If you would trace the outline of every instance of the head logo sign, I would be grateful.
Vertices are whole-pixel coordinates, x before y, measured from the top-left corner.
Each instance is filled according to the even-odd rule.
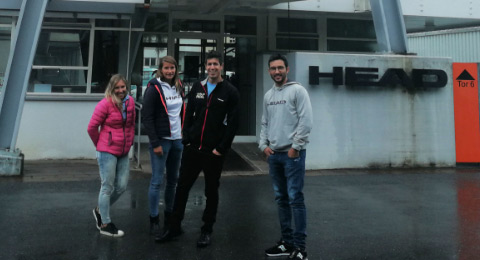
[[[400,85],[410,89],[435,88],[442,88],[448,83],[448,76],[446,72],[442,70],[432,69],[412,69],[410,74],[402,68],[388,68],[383,74],[379,74],[379,68],[353,67],[333,67],[333,72],[320,72],[318,66],[309,66],[309,85],[319,85],[320,81],[319,78],[332,78],[332,84],[336,86],[340,85],[353,86],[391,86]]]
[[[454,81],[453,85],[454,93],[455,134],[456,146],[456,159],[458,163],[476,163],[480,162],[480,135],[479,112],[478,83],[478,72],[476,63],[453,63],[453,77]]]

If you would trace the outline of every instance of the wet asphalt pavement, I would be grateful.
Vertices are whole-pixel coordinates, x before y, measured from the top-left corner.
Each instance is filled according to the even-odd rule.
[[[203,177],[199,178],[191,192],[183,227],[185,233],[175,241],[165,244],[157,244],[148,233],[149,227],[147,197],[149,175],[133,170],[127,191],[112,208],[111,215],[115,224],[127,234],[122,238],[113,238],[100,235],[96,228],[92,212],[98,196],[99,182],[95,162],[69,161],[59,165],[46,162],[26,165],[26,174],[22,177],[0,179],[0,259],[10,260],[69,259],[191,259],[219,260],[264,259],[264,249],[273,245],[280,236],[276,208],[269,176],[262,172],[240,175],[227,172],[221,179],[219,211],[210,247],[199,249],[195,245],[200,232],[201,218],[205,202],[203,195]],[[346,170],[311,172],[307,174],[304,188],[308,218],[307,252],[309,260],[322,259],[436,259],[480,259],[480,168],[452,169],[360,170]]]

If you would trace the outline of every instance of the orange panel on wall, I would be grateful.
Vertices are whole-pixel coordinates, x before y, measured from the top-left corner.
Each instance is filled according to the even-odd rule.
[[[456,155],[456,159],[457,163],[480,163],[480,135],[478,85],[478,67],[476,63],[453,63],[453,78],[455,125]]]

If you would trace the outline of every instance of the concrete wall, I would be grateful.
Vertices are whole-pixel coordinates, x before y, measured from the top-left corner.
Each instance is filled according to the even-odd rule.
[[[26,160],[39,159],[50,159],[95,158],[95,148],[87,133],[87,126],[96,105],[98,101],[26,101],[24,108],[18,135],[17,147],[23,151]]]
[[[408,56],[361,55],[304,53],[293,53],[288,56],[290,68],[289,78],[303,83],[310,95],[314,116],[314,126],[307,151],[307,169],[315,169],[371,167],[436,166],[455,166],[455,142],[451,60],[444,58],[424,58]],[[423,90],[411,93],[401,86],[391,87],[357,87],[333,86],[331,78],[322,78],[319,85],[308,85],[308,66],[319,66],[320,72],[332,72],[332,67],[368,67],[379,68],[379,75],[383,74],[387,68],[402,68],[409,74],[412,68],[427,69],[441,69],[447,72],[449,78],[446,88]],[[274,85],[268,74],[266,66],[269,55],[264,54],[257,59],[258,78],[257,111],[262,111],[262,95]],[[261,112],[257,113],[257,140],[260,127]]]

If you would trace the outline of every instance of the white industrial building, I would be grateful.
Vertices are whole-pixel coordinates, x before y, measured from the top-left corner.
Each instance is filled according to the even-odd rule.
[[[136,0],[113,1],[69,0],[1,0],[0,5],[0,149],[11,153],[20,148],[26,159],[52,159],[95,158],[95,150],[85,130],[96,103],[102,98],[106,80],[114,73],[122,73],[131,81],[134,98],[141,102],[141,91],[161,56],[170,55],[178,59],[183,79],[187,86],[204,76],[203,60],[206,52],[215,49],[224,51],[226,76],[241,92],[241,125],[235,142],[257,142],[259,133],[263,94],[273,85],[266,69],[268,56],[277,52],[286,54],[291,61],[290,77],[305,86],[309,93],[314,110],[315,123],[307,153],[307,169],[375,167],[454,166],[456,162],[452,62],[479,62],[479,51],[480,2],[465,0],[454,1],[440,0],[330,0],[284,1],[263,0],[249,1],[219,0],[205,1],[199,6],[198,1]],[[333,73],[340,67],[343,81],[340,85],[331,78],[312,73],[316,68],[319,73]],[[311,84],[315,75],[319,82]],[[461,40],[461,49],[455,40]]]

